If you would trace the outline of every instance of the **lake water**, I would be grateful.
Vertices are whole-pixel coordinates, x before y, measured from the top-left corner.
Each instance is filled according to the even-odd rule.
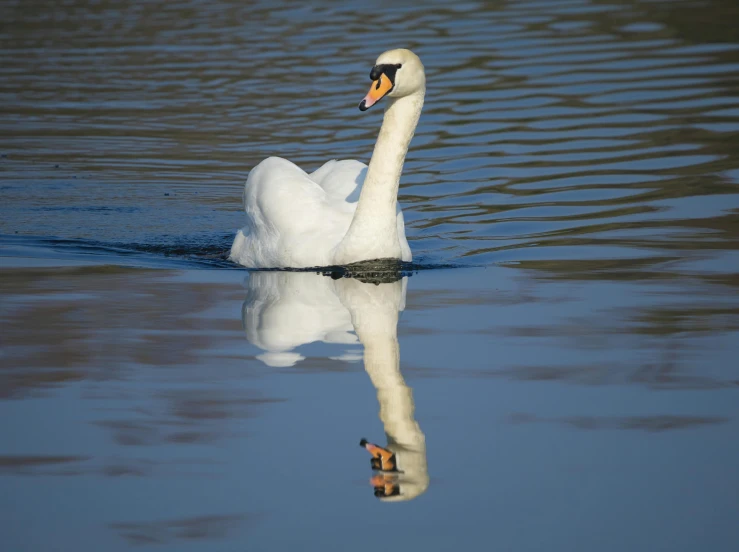
[[[0,1],[0,449],[0,541],[4,550],[374,550],[385,545],[411,550],[734,550],[739,539],[739,34],[737,4],[729,0],[465,2],[288,2],[284,1],[30,2]],[[241,189],[250,168],[269,154],[287,157],[310,171],[332,158],[369,160],[382,110],[358,111],[375,57],[393,47],[411,47],[427,66],[427,100],[401,181],[400,198],[416,267],[396,277],[346,279],[312,273],[248,272],[224,259],[236,229],[242,226]],[[399,472],[373,472],[362,437],[392,452]]]

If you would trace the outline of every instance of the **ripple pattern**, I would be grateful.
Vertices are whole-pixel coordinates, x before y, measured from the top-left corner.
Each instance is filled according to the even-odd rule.
[[[48,235],[121,243],[164,242],[190,236],[222,235],[241,226],[241,187],[250,167],[268,155],[282,155],[311,170],[332,157],[368,160],[381,118],[380,110],[362,114],[355,108],[368,84],[368,72],[377,54],[391,47],[409,46],[423,58],[428,74],[428,100],[406,165],[400,195],[415,256],[441,262],[480,264],[512,262],[535,268],[557,260],[566,271],[567,261],[646,260],[648,266],[675,258],[679,249],[687,271],[735,272],[739,237],[739,34],[730,22],[739,20],[739,8],[732,2],[675,0],[670,2],[588,0],[501,2],[430,2],[415,6],[391,2],[173,1],[119,3],[118,1],[2,2],[0,70],[1,233]]]

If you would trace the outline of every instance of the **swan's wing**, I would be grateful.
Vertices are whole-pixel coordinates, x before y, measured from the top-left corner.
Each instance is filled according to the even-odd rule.
[[[257,165],[249,174],[244,191],[244,205],[247,216],[247,226],[238,233],[231,250],[231,259],[245,266],[265,268],[287,266],[325,266],[331,263],[331,252],[346,233],[356,206],[331,196],[304,171],[291,162],[282,158],[270,157]]]
[[[353,160],[331,160],[309,175],[311,179],[323,189],[330,196],[352,203],[358,201],[359,193],[367,172],[367,165],[359,161]]]
[[[304,232],[317,222],[312,214],[324,207],[326,199],[324,190],[311,179],[306,172],[290,161],[276,157],[270,157],[261,162],[249,173],[244,192],[244,206],[253,230],[263,229],[276,233],[295,232]]]

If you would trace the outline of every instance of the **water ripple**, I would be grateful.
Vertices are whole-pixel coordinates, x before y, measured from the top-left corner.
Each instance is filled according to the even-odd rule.
[[[428,70],[428,101],[408,158],[400,192],[412,246],[418,258],[445,263],[474,263],[534,259],[589,258],[597,246],[599,255],[640,258],[646,248],[659,258],[663,249],[704,250],[708,239],[715,254],[739,246],[736,226],[739,159],[739,39],[728,24],[717,20],[710,35],[694,24],[695,4],[677,0],[667,9],[650,1],[614,2],[427,3],[423,7],[386,2],[311,3],[175,0],[164,4],[100,2],[93,4],[72,0],[34,11],[15,1],[2,4],[0,16],[15,23],[0,31],[0,170],[3,176],[0,233],[82,239],[141,247],[182,240],[172,236],[212,236],[216,244],[242,224],[241,187],[250,168],[267,155],[283,155],[312,170],[327,159],[347,157],[368,161],[381,117],[379,111],[361,115],[355,108],[366,87],[368,69],[382,49],[408,45],[420,54]],[[381,25],[368,24],[369,9],[383,13]],[[660,239],[647,230],[660,227]]]

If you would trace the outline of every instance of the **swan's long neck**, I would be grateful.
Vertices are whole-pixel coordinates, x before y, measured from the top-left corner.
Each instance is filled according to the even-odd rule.
[[[394,218],[399,184],[406,155],[417,125],[424,102],[424,91],[418,93],[397,99],[388,105],[367,172],[354,221],[359,221],[366,216],[371,216],[380,209],[391,210]]]
[[[379,133],[350,228],[337,249],[335,261],[339,264],[382,258],[401,258],[401,252],[398,235],[396,207],[399,184],[405,158],[422,110],[425,91],[422,90],[411,95],[392,100],[385,112],[382,126]]]

